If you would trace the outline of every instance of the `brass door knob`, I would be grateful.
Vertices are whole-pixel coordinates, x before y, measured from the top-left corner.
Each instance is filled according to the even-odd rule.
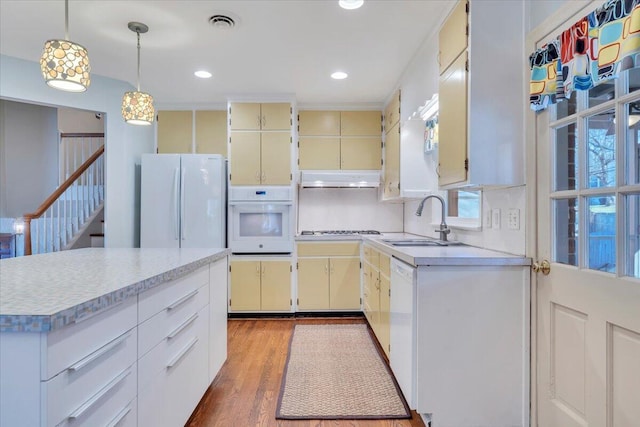
[[[535,261],[532,266],[532,270],[537,273],[542,272],[543,275],[548,275],[550,272],[550,268],[551,268],[550,264],[548,260],[543,260],[539,263]]]

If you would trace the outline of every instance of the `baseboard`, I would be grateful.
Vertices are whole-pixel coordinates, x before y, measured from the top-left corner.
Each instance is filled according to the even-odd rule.
[[[360,318],[364,317],[363,312],[355,311],[333,311],[317,312],[312,312],[279,313],[265,313],[261,312],[245,313],[228,313],[228,318],[231,319],[265,318],[296,318],[319,317],[327,317],[325,318],[334,317],[353,317]]]

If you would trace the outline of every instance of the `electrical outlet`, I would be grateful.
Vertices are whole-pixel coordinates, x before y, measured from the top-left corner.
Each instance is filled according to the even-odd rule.
[[[508,210],[508,229],[513,230],[519,230],[520,228],[520,213],[519,209],[513,208],[512,208]]]
[[[487,210],[485,213],[484,218],[484,228],[489,229],[492,227],[492,212],[491,210]]]
[[[492,209],[492,228],[496,229],[500,229],[501,227],[501,212],[499,208],[496,208]]]

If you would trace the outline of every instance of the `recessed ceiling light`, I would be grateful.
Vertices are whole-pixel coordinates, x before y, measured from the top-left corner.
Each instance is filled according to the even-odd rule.
[[[201,70],[194,72],[194,74],[197,77],[205,79],[207,78],[211,78],[212,76],[212,74],[210,72],[202,70]]]
[[[356,9],[361,7],[363,5],[364,1],[365,0],[339,0],[339,6],[345,9],[350,10]]]
[[[333,73],[332,72],[331,77],[334,79],[340,80],[342,79],[346,79],[348,76],[348,74],[344,72],[340,71],[338,71]]]

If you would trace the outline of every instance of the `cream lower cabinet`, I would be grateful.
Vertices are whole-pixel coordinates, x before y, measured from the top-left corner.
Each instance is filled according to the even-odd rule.
[[[229,312],[279,311],[291,311],[291,276],[292,266],[290,260],[282,261],[246,260],[232,260],[230,270],[230,287]]]
[[[291,181],[291,136],[289,132],[232,132],[230,140],[230,185],[289,185]]]
[[[342,243],[326,242],[309,243],[305,242],[297,245],[298,256],[297,271],[297,311],[318,310],[338,310],[345,311],[360,310],[361,304],[359,242]]]
[[[364,313],[380,345],[383,349],[387,357],[389,357],[390,351],[390,257],[382,253],[365,244],[364,249],[364,258],[365,262],[364,269]]]

